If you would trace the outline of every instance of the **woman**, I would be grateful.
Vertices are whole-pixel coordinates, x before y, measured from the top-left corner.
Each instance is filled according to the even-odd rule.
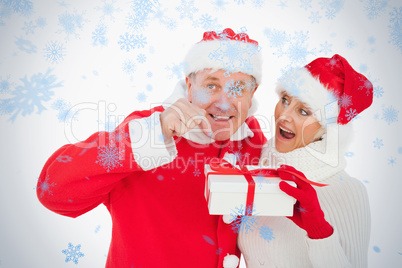
[[[280,99],[275,108],[276,131],[275,138],[269,141],[262,154],[260,163],[267,165],[285,164],[279,170],[285,168],[297,172],[313,182],[328,185],[323,187],[314,186],[284,172],[279,172],[281,179],[295,181],[297,188],[291,186],[284,181],[280,183],[280,189],[297,200],[292,217],[257,217],[257,228],[254,232],[240,233],[238,239],[238,245],[244,257],[248,268],[263,267],[367,267],[367,258],[370,230],[370,213],[367,193],[364,185],[358,180],[349,176],[344,170],[346,165],[344,157],[345,142],[350,139],[350,121],[359,113],[371,105],[372,99],[372,85],[365,77],[354,70],[345,59],[335,54],[332,58],[318,58],[303,68],[290,70],[281,80],[277,88]]]

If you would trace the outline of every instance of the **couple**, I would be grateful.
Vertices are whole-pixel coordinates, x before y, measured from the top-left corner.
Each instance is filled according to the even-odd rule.
[[[330,59],[319,58],[303,68],[291,70],[281,78],[277,89],[279,100],[275,110],[275,138],[267,142],[255,117],[249,115],[253,109],[253,96],[261,81],[261,55],[257,49],[258,43],[243,33],[237,34],[226,28],[222,33],[206,32],[201,40],[186,55],[186,81],[178,86],[166,105],[132,113],[112,132],[97,132],[81,143],[63,145],[48,159],[39,177],[37,191],[39,200],[48,209],[65,216],[78,217],[103,203],[109,211],[113,222],[112,237],[106,267],[239,267],[240,250],[244,255],[247,267],[366,267],[370,227],[370,218],[367,194],[363,184],[346,174],[342,148],[348,136],[350,121],[372,103],[372,84],[362,75],[354,71],[343,57],[336,55]],[[222,216],[209,215],[204,195],[204,165],[215,158],[222,158],[227,153],[236,154],[245,165],[277,165],[277,159],[284,159],[285,165],[277,170],[283,180],[293,180],[297,185],[296,189],[284,181],[280,183],[281,190],[297,199],[292,217],[259,217],[257,222],[260,227],[267,227],[273,234],[272,239],[265,239],[258,231],[236,234]],[[239,56],[248,57],[233,67],[227,64],[225,51],[235,47]],[[311,181],[329,185],[320,188],[288,175],[284,168],[298,173]],[[318,157],[313,152],[323,152]],[[68,157],[69,161],[59,161]]]

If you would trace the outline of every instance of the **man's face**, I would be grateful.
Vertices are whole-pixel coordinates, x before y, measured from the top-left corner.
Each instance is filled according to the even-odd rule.
[[[207,69],[198,72],[186,78],[188,90],[188,100],[206,111],[206,116],[211,126],[213,134],[212,138],[219,141],[229,139],[239,128],[245,121],[248,115],[248,111],[252,104],[252,98],[258,86],[252,76],[244,73],[231,73],[227,77],[223,74],[227,71],[221,70],[213,72]]]

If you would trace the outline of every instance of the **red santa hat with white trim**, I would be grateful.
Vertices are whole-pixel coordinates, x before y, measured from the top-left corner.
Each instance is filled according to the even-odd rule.
[[[279,80],[276,91],[280,95],[284,90],[290,95],[296,97],[311,108],[312,112],[320,112],[317,118],[323,126],[336,120],[338,125],[345,125],[352,121],[355,117],[372,104],[373,98],[373,87],[371,82],[363,75],[354,70],[345,58],[337,54],[330,58],[317,58],[302,68],[289,69]]]
[[[217,70],[222,69],[227,71],[229,76],[231,73],[240,72],[252,75],[256,80],[257,85],[261,83],[262,71],[262,58],[258,42],[249,38],[247,34],[242,32],[237,34],[230,28],[226,28],[221,32],[209,31],[204,33],[202,40],[194,45],[188,52],[184,60],[184,70],[186,77],[190,74],[201,70],[208,69]]]

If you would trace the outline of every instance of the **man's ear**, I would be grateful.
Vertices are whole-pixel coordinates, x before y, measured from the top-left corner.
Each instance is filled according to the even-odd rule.
[[[187,98],[191,103],[191,98],[192,82],[193,82],[191,77],[189,76],[186,77],[187,93]]]

